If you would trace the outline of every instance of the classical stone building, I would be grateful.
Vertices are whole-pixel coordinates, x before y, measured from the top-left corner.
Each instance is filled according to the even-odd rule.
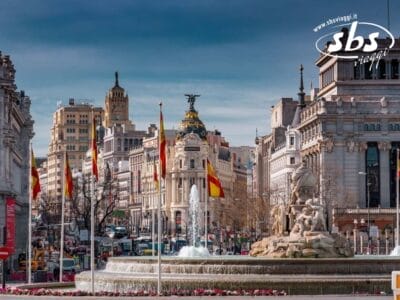
[[[377,233],[387,229],[393,230],[395,222],[396,151],[400,146],[400,83],[399,79],[400,41],[396,39],[394,47],[379,62],[360,64],[354,60],[324,56],[319,57],[316,64],[319,69],[319,90],[314,90],[315,97],[307,98],[303,91],[303,85],[301,81],[298,105],[291,125],[282,131],[282,148],[276,143],[279,133],[273,127],[270,135],[257,139],[256,164],[258,194],[272,193],[275,177],[277,181],[283,166],[274,166],[274,156],[279,162],[285,154],[287,158],[294,156],[295,166],[299,159],[304,160],[318,178],[317,190],[319,197],[326,205],[330,229],[333,225],[342,232],[351,232],[355,229],[367,230],[367,226],[378,228]],[[378,40],[378,51],[386,49],[390,40]],[[294,152],[290,154],[290,147],[293,141]],[[289,188],[290,182],[286,182],[285,189]],[[290,139],[292,132],[295,139]],[[362,52],[353,55],[363,55]]]
[[[301,122],[298,128],[302,138],[301,154],[314,170],[319,170],[320,184],[320,197],[327,199],[327,206],[335,211],[335,222],[341,231],[351,230],[357,222],[377,226],[381,229],[394,227],[394,209],[391,214],[386,209],[384,215],[379,209],[395,208],[396,149],[400,148],[400,83],[399,79],[400,41],[396,39],[394,47],[379,62],[362,64],[356,64],[354,60],[333,58],[322,56],[316,62],[319,72],[320,89],[317,99],[305,107],[301,113]],[[390,40],[379,40],[378,52],[388,47]]]
[[[186,112],[185,117],[180,124],[178,130],[165,130],[167,146],[167,172],[165,181],[163,180],[161,188],[162,206],[162,218],[164,235],[186,235],[189,224],[188,214],[190,189],[194,183],[198,187],[200,198],[200,205],[204,215],[205,200],[207,196],[207,176],[206,172],[207,158],[210,160],[216,170],[224,188],[225,199],[208,199],[208,218],[210,234],[217,228],[218,224],[225,225],[233,223],[232,199],[234,198],[234,191],[235,179],[234,168],[229,145],[219,131],[208,132],[194,107],[194,101]],[[153,136],[144,138],[142,146],[131,150],[129,155],[130,167],[132,174],[132,198],[133,204],[131,212],[131,217],[140,234],[147,234],[151,233],[152,211],[156,211],[159,195],[155,187],[153,177],[155,164],[158,169],[159,161],[158,129]],[[201,218],[201,226],[204,226],[204,218]],[[159,220],[155,217],[156,225]]]
[[[68,156],[71,169],[82,170],[82,161],[85,159],[86,153],[90,148],[91,136],[91,129],[93,117],[96,119],[96,124],[101,124],[103,109],[100,107],[95,107],[88,103],[76,103],[74,99],[70,99],[67,106],[60,105],[53,115],[53,124],[51,130],[51,140],[49,146],[47,169],[48,170],[47,183],[47,201],[55,215],[61,215],[62,180],[64,167],[64,153],[68,151]]]
[[[26,252],[28,236],[28,214],[29,192],[30,163],[29,159],[30,155],[30,141],[33,136],[33,122],[30,112],[31,101],[23,91],[17,91],[17,87],[15,84],[15,69],[13,63],[8,55],[3,55],[0,51],[0,226],[2,229],[5,225],[5,203],[7,198],[10,197],[16,200],[16,250],[13,256],[12,270],[17,267],[14,263],[20,252]],[[0,239],[3,243],[3,231],[2,230]]]

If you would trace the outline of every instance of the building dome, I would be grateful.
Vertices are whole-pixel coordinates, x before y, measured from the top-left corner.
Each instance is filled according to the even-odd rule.
[[[199,119],[198,112],[194,109],[194,105],[195,99],[199,95],[187,95],[189,104],[189,110],[185,114],[185,118],[181,121],[176,138],[179,140],[188,134],[193,133],[197,134],[201,139],[206,140],[207,135],[207,131],[203,122]]]

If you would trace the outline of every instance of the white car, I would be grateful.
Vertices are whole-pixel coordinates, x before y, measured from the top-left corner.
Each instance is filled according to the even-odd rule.
[[[72,258],[63,258],[63,271],[66,272],[70,272],[77,273],[81,271],[81,269],[79,265],[75,264],[75,260]],[[56,261],[50,261],[47,263],[47,267],[48,271],[53,273],[54,274],[59,274],[60,264],[59,266],[59,261],[55,262]]]

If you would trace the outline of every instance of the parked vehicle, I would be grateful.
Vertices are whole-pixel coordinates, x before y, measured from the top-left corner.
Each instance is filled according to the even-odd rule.
[[[128,234],[127,230],[125,226],[119,226],[115,227],[115,238],[122,238],[127,236]]]
[[[71,273],[73,274],[78,273],[82,270],[79,264],[77,264],[73,258],[63,258],[63,272],[66,273]],[[47,263],[47,267],[48,271],[49,272],[53,273],[54,278],[58,278],[60,270],[60,267],[59,260],[55,261],[50,261]]]

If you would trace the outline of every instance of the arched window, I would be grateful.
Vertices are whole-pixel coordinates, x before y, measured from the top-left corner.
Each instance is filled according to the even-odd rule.
[[[379,151],[378,146],[376,142],[368,142],[368,147],[366,151],[366,172],[367,174],[365,179],[366,191],[366,207],[378,207],[380,204],[380,184],[379,177],[380,179],[379,164]],[[369,203],[367,202],[369,197]]]

